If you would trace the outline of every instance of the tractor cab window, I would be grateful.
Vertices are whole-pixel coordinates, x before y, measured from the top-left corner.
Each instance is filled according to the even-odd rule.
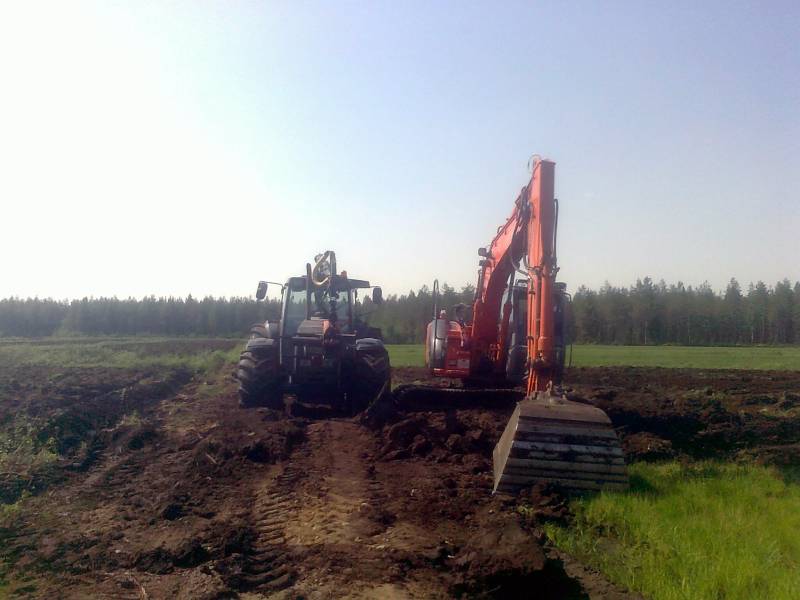
[[[313,291],[312,296],[313,304],[311,308],[311,316],[329,319],[332,313],[332,309],[336,311],[337,320],[342,324],[346,323],[349,319],[349,295],[346,290],[331,294],[327,288],[323,288]]]
[[[307,293],[304,279],[298,278],[293,278],[288,285],[285,299],[286,303],[283,331],[283,336],[292,336],[296,334],[301,322],[309,318],[331,319],[332,308],[335,310],[340,329],[349,329],[350,311],[349,290],[342,290],[337,293],[331,294],[327,288],[319,288],[311,292],[311,306],[307,305]],[[330,303],[333,299],[333,307]]]
[[[289,289],[284,322],[284,335],[292,336],[296,334],[301,322],[307,318],[307,300],[305,287],[298,289]]]

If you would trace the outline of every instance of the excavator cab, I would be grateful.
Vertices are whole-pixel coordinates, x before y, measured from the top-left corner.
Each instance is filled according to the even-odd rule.
[[[472,366],[469,342],[472,329],[471,325],[453,320],[446,310],[441,308],[438,279],[433,282],[433,316],[426,329],[425,353],[425,362],[431,374],[436,377],[464,378],[470,375]]]
[[[517,281],[513,284],[511,293],[512,307],[509,319],[509,335],[507,339],[506,378],[512,385],[522,385],[527,375],[527,304],[528,282],[525,278]]]

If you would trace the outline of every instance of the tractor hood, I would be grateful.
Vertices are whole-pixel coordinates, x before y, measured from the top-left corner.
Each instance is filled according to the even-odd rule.
[[[314,318],[303,320],[300,324],[297,331],[297,336],[310,337],[317,337],[321,339],[324,335],[324,334],[330,326],[330,321],[327,319]]]

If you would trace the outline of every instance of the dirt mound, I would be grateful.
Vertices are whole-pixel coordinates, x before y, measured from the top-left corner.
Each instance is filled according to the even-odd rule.
[[[13,503],[24,494],[39,495],[51,485],[65,480],[71,471],[86,471],[104,450],[119,443],[129,444],[131,449],[140,448],[156,436],[155,430],[138,422],[138,414],[174,392],[191,379],[191,373],[180,368],[164,372],[138,371],[128,373],[115,369],[65,369],[49,377],[38,367],[18,369],[12,378],[8,371],[0,372],[0,389],[3,393],[14,390],[0,404],[0,437],[7,448],[0,447],[0,452],[6,451],[4,472],[0,472],[0,503]]]
[[[504,415],[486,411],[469,411],[445,410],[447,411],[415,413],[404,418],[398,415],[396,422],[386,424],[379,430],[383,443],[378,457],[385,460],[397,460],[415,457],[437,462],[454,461],[463,461],[465,455],[475,455],[490,458],[492,449],[502,433]]]
[[[628,461],[643,460],[654,460],[671,458],[675,456],[675,452],[670,441],[652,433],[643,431],[625,436],[623,440],[623,449]]]
[[[545,522],[556,522],[563,523],[569,520],[571,516],[568,505],[568,496],[564,490],[553,484],[540,483],[522,491],[513,501],[513,505],[522,513],[527,527],[534,528]]]
[[[553,487],[536,486],[513,500],[492,498],[491,453],[511,413],[511,407],[477,402],[436,407],[423,402],[406,412],[388,404],[380,419],[321,418],[317,414],[300,417],[266,409],[238,410],[235,386],[222,371],[203,380],[181,379],[166,383],[150,371],[101,370],[54,374],[24,368],[13,373],[0,371],[0,388],[12,398],[0,407],[0,425],[5,427],[23,412],[50,443],[59,477],[0,522],[0,574],[30,597],[188,598],[323,597],[529,597],[532,589],[542,598],[632,598],[597,574],[546,545],[541,529],[545,521],[570,519],[566,497]],[[569,374],[571,394],[608,411],[630,460],[651,460],[687,456],[745,457],[785,465],[799,460],[800,375],[640,369],[573,369]],[[393,374],[396,383],[426,382],[424,369],[399,369]]]
[[[1,534],[0,572],[60,573],[58,582],[46,578],[35,585],[35,597],[46,597],[103,573],[118,573],[102,583],[103,594],[113,598],[126,591],[145,589],[150,597],[231,597],[236,570],[256,534],[248,517],[252,480],[287,458],[304,437],[305,423],[265,409],[241,411],[236,408],[235,390],[228,384],[222,397],[207,401],[206,381],[189,382],[190,377],[180,373],[170,381],[146,379],[96,397],[88,396],[81,402],[71,394],[72,403],[52,405],[46,434],[68,440],[72,434],[81,438],[65,455],[70,462],[63,469],[62,485],[49,491],[47,497],[29,499],[26,511],[11,517],[8,529]],[[192,573],[193,593],[180,591],[188,573]],[[80,427],[66,426],[74,422],[70,415],[79,416]],[[175,393],[183,383],[182,393]]]
[[[513,403],[498,400],[495,408],[486,408],[486,401],[478,402],[473,397],[461,407],[460,395],[444,399],[433,394],[433,400],[427,403],[423,394],[417,393],[414,402],[400,404],[395,400],[386,400],[376,411],[381,415],[369,414],[363,415],[361,421],[378,433],[381,439],[381,447],[378,458],[382,460],[396,460],[423,459],[427,461],[462,463],[466,459],[480,464],[481,470],[485,469],[485,460],[491,458],[492,449],[501,435],[508,419],[513,411]],[[426,379],[427,374],[423,368],[404,368],[393,374],[394,379],[402,384],[417,383],[433,387],[445,385],[441,381]]]
[[[546,559],[543,550],[536,540],[523,529],[515,515],[507,512],[498,513],[493,509],[485,509],[474,515],[479,522],[489,522],[492,526],[482,528],[478,533],[470,538],[463,549],[455,551],[455,556],[451,559],[453,567],[457,573],[456,582],[452,584],[451,591],[457,596],[482,594],[489,593],[494,597],[507,597],[518,596],[530,579],[544,568]]]
[[[570,370],[568,374],[572,395],[592,403],[606,411],[623,439],[623,445],[630,459],[649,460],[684,455],[694,458],[733,458],[740,456],[759,457],[761,448],[800,444],[800,406],[797,393],[791,391],[800,387],[800,374],[793,372],[624,368],[581,368]],[[764,459],[772,457],[773,451],[764,451]]]

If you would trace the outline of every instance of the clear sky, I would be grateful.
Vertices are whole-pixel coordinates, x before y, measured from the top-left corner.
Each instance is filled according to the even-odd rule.
[[[331,247],[350,274],[382,284],[386,292],[404,292],[438,278],[458,286],[475,280],[478,247],[487,244],[529,176],[525,163],[534,152],[556,160],[556,190],[561,203],[559,250],[562,278],[571,286],[628,285],[645,276],[722,288],[731,276],[742,281],[800,279],[800,2],[323,2],[131,2],[6,2],[0,7],[0,295],[79,297],[86,295],[252,294],[259,279],[282,280],[301,271],[315,252]]]

